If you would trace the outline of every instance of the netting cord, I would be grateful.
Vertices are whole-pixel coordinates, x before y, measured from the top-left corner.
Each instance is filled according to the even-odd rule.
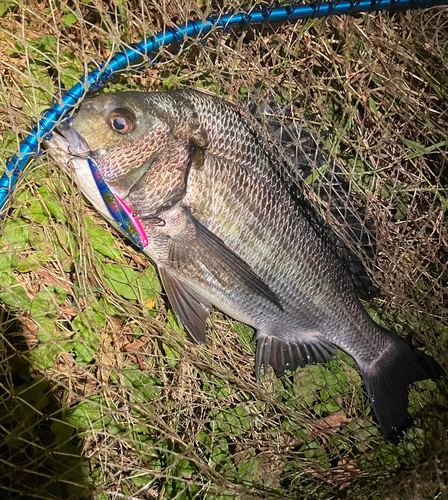
[[[349,1],[333,0],[298,5],[294,3],[287,6],[270,7],[259,9],[255,8],[249,12],[231,13],[224,15],[212,15],[203,20],[190,21],[180,26],[166,29],[158,34],[131,46],[116,55],[106,64],[93,70],[68,91],[64,92],[59,101],[55,99],[54,105],[49,109],[42,112],[40,121],[35,125],[29,135],[19,144],[19,149],[13,157],[7,161],[5,172],[0,179],[0,211],[13,190],[16,183],[27,162],[34,156],[42,139],[49,137],[56,124],[76,106],[88,92],[99,89],[105,80],[112,78],[113,74],[124,69],[132,69],[130,65],[141,59],[148,61],[150,53],[161,47],[176,42],[180,43],[193,36],[205,37],[213,29],[229,30],[234,27],[271,22],[286,22],[299,19],[325,17],[333,15],[351,14],[383,10],[419,8],[447,5],[448,0],[353,0]]]

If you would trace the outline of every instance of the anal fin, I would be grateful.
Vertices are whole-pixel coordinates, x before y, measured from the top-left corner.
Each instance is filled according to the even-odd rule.
[[[303,367],[308,364],[329,362],[332,358],[335,352],[335,348],[333,345],[315,337],[310,341],[306,342],[302,341],[290,342],[279,338],[275,336],[263,336],[258,339],[256,354],[256,376],[258,382],[262,363],[264,366],[264,372],[267,373],[268,366],[272,366],[275,372],[278,377],[282,376],[286,371],[295,371],[299,366]]]
[[[175,313],[177,318],[198,344],[202,344],[206,343],[206,322],[210,313],[211,308],[211,304],[191,288],[179,280],[165,268],[159,266],[159,271],[162,281],[165,290],[172,308]]]

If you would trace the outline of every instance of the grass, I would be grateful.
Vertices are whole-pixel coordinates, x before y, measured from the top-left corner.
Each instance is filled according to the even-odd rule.
[[[311,366],[278,380],[270,371],[260,384],[255,384],[253,330],[213,311],[208,346],[197,347],[177,324],[164,297],[156,271],[137,249],[111,229],[80,196],[74,183],[45,154],[30,165],[7,209],[0,238],[0,487],[5,498],[80,499],[85,498],[230,499],[441,499],[447,496],[446,385],[425,380],[411,389],[410,408],[416,422],[398,448],[386,443],[373,419],[371,408],[354,362],[342,354],[327,366]],[[211,35],[206,45],[190,40],[186,52],[175,46],[163,50],[156,65],[139,72],[123,72],[103,90],[162,90],[183,87],[204,88],[236,102],[271,95],[286,104],[294,101],[296,112],[331,157],[341,158],[355,204],[362,206],[377,235],[378,254],[370,266],[381,295],[365,305],[377,321],[407,337],[437,358],[447,370],[447,251],[446,88],[448,9],[412,13],[361,15]],[[157,33],[170,19],[177,23],[222,8],[217,4],[188,3],[184,10],[173,2],[160,9],[155,3],[109,2],[7,2],[0,4],[0,118],[3,159],[12,155],[33,118],[46,108],[57,90],[70,87],[86,68],[147,33]]]

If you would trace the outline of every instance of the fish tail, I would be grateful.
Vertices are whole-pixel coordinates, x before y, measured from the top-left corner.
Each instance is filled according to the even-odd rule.
[[[391,342],[392,347],[382,356],[366,367],[360,367],[362,376],[365,384],[377,419],[387,439],[394,444],[398,444],[399,438],[405,435],[406,431],[412,423],[412,419],[408,411],[408,385],[421,380],[438,378],[445,375],[444,370],[433,358],[409,344],[392,332],[382,329],[384,334]]]

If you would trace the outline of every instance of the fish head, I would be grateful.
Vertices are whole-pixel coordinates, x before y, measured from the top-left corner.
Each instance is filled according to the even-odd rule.
[[[158,93],[125,92],[104,94],[85,100],[74,116],[72,122],[57,129],[70,141],[72,154],[87,155],[97,166],[100,174],[111,191],[127,204],[133,212],[144,218],[149,218],[169,208],[180,201],[185,193],[188,174],[191,165],[198,166],[198,161],[191,161],[200,157],[192,154],[194,148],[203,148],[207,141],[201,129],[197,114],[190,103],[177,97],[175,93]]]
[[[44,145],[58,162],[62,164],[66,171],[74,170],[81,190],[103,216],[124,232],[141,248],[145,248],[147,241],[146,234],[133,210],[123,200],[129,193],[130,188],[141,175],[139,173],[140,161],[151,162],[158,148],[164,148],[164,143],[157,131],[163,129],[168,130],[169,126],[160,123],[160,119],[146,111],[144,98],[142,106],[141,94],[133,92],[120,94],[106,94],[84,101],[71,119],[66,120],[57,126],[51,139],[45,141]]]
[[[115,150],[125,149],[142,142],[149,132],[157,129],[157,125],[160,119],[148,110],[146,104],[145,94],[138,92],[120,92],[103,94],[84,100],[76,112],[70,124],[66,126],[72,129],[74,143],[79,142],[75,137],[81,137],[83,142],[88,145],[90,157],[98,160],[109,153]]]
[[[206,142],[201,134],[197,116],[190,103],[181,101],[169,93],[124,92],[104,94],[84,100],[72,118],[61,123],[55,130],[53,139],[45,144],[60,163],[65,164],[70,160],[75,169],[81,190],[103,216],[116,222],[140,247],[144,247],[145,239],[140,220],[145,219],[149,221],[160,220],[157,216],[179,202],[185,196],[188,173],[192,164],[197,165],[198,161],[192,161],[192,144],[202,145]]]

